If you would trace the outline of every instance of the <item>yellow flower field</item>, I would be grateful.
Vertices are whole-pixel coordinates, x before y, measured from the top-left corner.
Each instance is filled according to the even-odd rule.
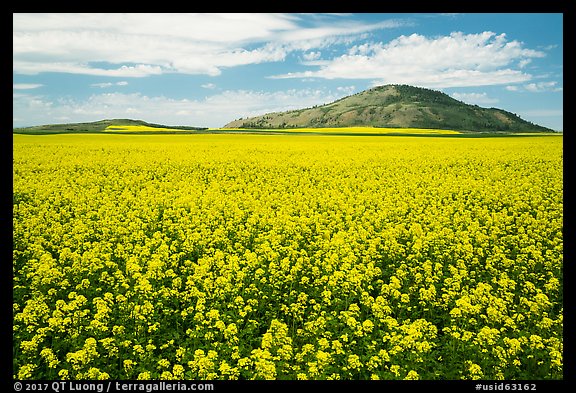
[[[111,125],[105,128],[105,132],[132,132],[136,133],[147,132],[178,132],[182,130],[162,127],[155,127],[143,125]]]
[[[165,135],[13,135],[13,370],[16,379],[562,379],[563,373],[563,145],[561,136],[478,138],[375,136]]]
[[[291,133],[335,134],[366,134],[383,135],[390,134],[433,135],[452,135],[461,134],[461,132],[453,130],[410,128],[391,128],[360,126],[355,127],[319,128],[295,128],[273,129],[256,129],[234,128],[225,128],[207,129],[212,132],[217,132],[244,131],[249,133],[256,132]],[[141,125],[110,125],[103,130],[108,133],[118,132],[125,133],[147,133],[151,132],[190,133],[190,130],[186,130],[174,128],[156,127]]]
[[[355,127],[343,127],[309,128],[288,128],[269,130],[268,131],[287,133],[303,133],[326,134],[372,134],[376,135],[397,134],[431,135],[452,135],[461,134],[461,132],[453,130],[435,129],[409,128],[391,128],[379,127],[357,126]],[[228,131],[232,130],[239,131],[259,131],[259,129],[228,128],[224,129],[218,129],[222,131]]]

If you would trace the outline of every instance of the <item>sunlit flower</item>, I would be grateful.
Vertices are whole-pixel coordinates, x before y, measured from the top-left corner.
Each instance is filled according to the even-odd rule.
[[[331,379],[561,379],[563,375],[563,145],[560,137],[441,138],[225,135],[80,135],[13,136],[13,309],[14,377],[24,379],[245,379]]]

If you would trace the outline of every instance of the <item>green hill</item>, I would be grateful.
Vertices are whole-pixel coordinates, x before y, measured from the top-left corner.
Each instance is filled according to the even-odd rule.
[[[141,120],[123,119],[107,119],[94,122],[57,124],[43,125],[28,127],[16,128],[12,129],[14,133],[45,134],[50,133],[92,133],[107,132],[107,127],[112,126],[118,127],[127,126],[139,126],[152,128],[167,129],[178,131],[194,131],[203,130],[206,128],[183,126],[168,126],[146,122]],[[155,131],[148,131],[145,133],[150,133]],[[164,130],[162,133],[166,133]]]
[[[326,105],[292,111],[272,113],[245,119],[236,120],[225,125],[224,128],[282,128],[311,127],[315,128],[365,126],[382,127],[447,129],[461,131],[490,132],[498,131],[513,132],[553,132],[553,130],[529,122],[512,113],[496,108],[487,108],[466,104],[438,91],[405,85],[386,85],[367,90],[341,99]]]

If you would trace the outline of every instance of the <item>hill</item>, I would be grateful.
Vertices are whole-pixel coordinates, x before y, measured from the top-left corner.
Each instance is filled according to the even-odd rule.
[[[405,85],[386,85],[373,88],[338,100],[329,104],[298,110],[272,113],[245,119],[236,120],[225,125],[224,128],[280,128],[313,127],[317,128],[367,126],[380,127],[445,129],[461,131],[490,132],[498,131],[513,132],[553,132],[553,130],[529,122],[512,113],[496,108],[483,108],[476,105],[470,105],[457,100],[439,91]]]
[[[13,133],[28,133],[32,134],[39,133],[43,134],[50,133],[86,133],[113,132],[117,133],[126,132],[124,128],[137,128],[146,129],[145,133],[153,133],[155,129],[159,132],[166,133],[166,131],[182,132],[203,130],[206,128],[183,126],[168,126],[146,122],[141,120],[123,119],[107,119],[94,122],[55,124],[17,128],[13,129]],[[134,131],[129,132],[134,134]]]

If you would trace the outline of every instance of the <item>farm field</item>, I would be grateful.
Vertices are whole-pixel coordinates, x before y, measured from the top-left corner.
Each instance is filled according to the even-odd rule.
[[[180,130],[172,128],[160,127],[154,127],[143,125],[110,125],[105,128],[104,131],[109,132],[121,131],[122,132],[132,132],[137,133],[154,131],[161,132],[163,131],[174,132],[182,131]]]
[[[563,143],[561,136],[477,138],[386,136],[228,135],[62,135],[13,135],[13,366],[15,379],[522,379],[563,379]]]
[[[459,131],[435,129],[411,128],[393,128],[357,126],[359,127],[336,127],[314,128],[301,128],[263,129],[226,128],[217,130],[226,132],[235,131],[255,132],[259,131],[264,132],[291,133],[331,134],[339,135],[337,134],[352,135],[356,134],[363,135],[386,135],[390,134],[401,135],[405,134],[412,135],[452,135],[463,134]]]

